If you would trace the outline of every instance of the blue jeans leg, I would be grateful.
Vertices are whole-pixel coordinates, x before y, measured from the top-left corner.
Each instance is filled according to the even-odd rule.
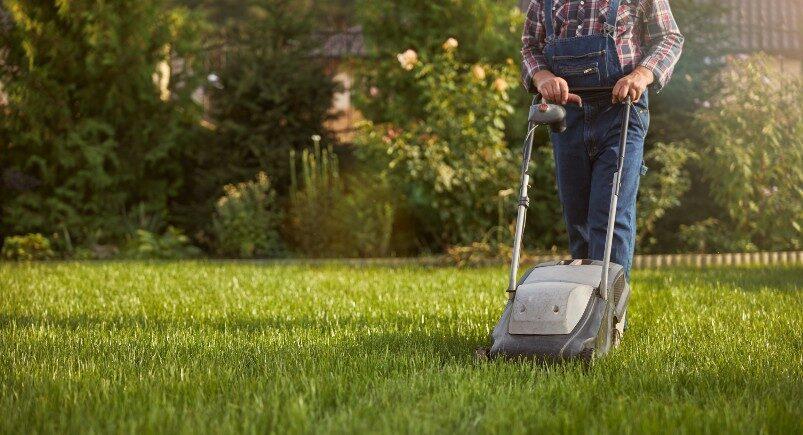
[[[631,110],[631,121],[628,128],[627,147],[624,162],[620,193],[618,200],[611,257],[611,261],[623,266],[629,279],[636,238],[636,203],[643,160],[644,139],[646,135],[646,125],[648,121],[645,102],[635,105]],[[622,118],[624,106],[618,105],[600,114],[596,134],[602,147],[593,164],[589,214],[589,225],[592,236],[589,251],[592,259],[603,259],[604,247],[612,189],[613,177],[618,161]]]
[[[551,137],[553,146],[559,199],[562,205],[564,218],[569,238],[570,251],[572,258],[588,258],[589,252],[589,239],[588,220],[589,202],[591,191],[591,182],[592,166],[591,161],[584,138],[585,123],[585,113],[583,109],[573,105],[567,105],[567,129],[561,133],[552,133]]]
[[[617,165],[623,105],[611,105],[608,101],[586,102],[582,109],[574,106],[567,107],[567,123],[569,127],[566,132],[552,135],[555,154],[557,179],[559,194],[569,235],[571,255],[575,258],[603,259],[613,177]],[[632,109],[631,120],[628,130],[628,142],[615,223],[613,244],[611,254],[612,261],[623,266],[629,279],[636,238],[636,201],[643,162],[643,146],[649,122],[646,94]]]

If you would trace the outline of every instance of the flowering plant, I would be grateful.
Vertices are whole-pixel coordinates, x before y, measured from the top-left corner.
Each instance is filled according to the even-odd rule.
[[[216,239],[217,252],[222,255],[245,258],[277,256],[282,250],[282,245],[278,231],[278,227],[282,219],[282,214],[277,205],[275,192],[266,173],[260,172],[254,180],[227,185],[223,188],[225,194],[216,202],[213,228]]]
[[[391,185],[403,190],[417,225],[437,244],[444,245],[468,243],[498,224],[498,192],[514,184],[516,165],[505,138],[505,123],[513,112],[508,91],[516,81],[516,74],[512,64],[498,66],[481,63],[464,63],[456,59],[458,41],[452,38],[444,42],[441,52],[431,55],[408,50],[396,56],[401,70],[406,72],[410,93],[390,93],[388,104],[416,104],[416,115],[399,117],[393,122],[365,122],[357,138],[358,152],[365,163],[378,165],[381,172],[392,180]],[[417,101],[407,101],[407,95],[414,95]]]

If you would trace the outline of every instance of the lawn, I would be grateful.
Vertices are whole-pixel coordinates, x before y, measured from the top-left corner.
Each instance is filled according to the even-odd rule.
[[[803,268],[636,271],[629,328],[622,347],[587,370],[576,364],[546,367],[523,363],[474,363],[471,350],[487,343],[487,334],[504,307],[505,271],[501,268],[470,269],[268,265],[252,263],[178,262],[177,263],[113,263],[0,264],[0,432],[158,432],[162,433],[235,432],[397,433],[464,432],[529,433],[695,432],[802,433],[803,425]]]

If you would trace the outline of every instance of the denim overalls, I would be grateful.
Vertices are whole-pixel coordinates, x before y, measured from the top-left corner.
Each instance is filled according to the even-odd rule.
[[[555,159],[558,190],[569,235],[570,249],[573,258],[602,260],[603,255],[613,175],[616,170],[623,104],[611,104],[611,92],[580,93],[584,105],[567,104],[567,130],[562,133],[551,133]],[[603,34],[563,38],[556,38],[553,23],[553,0],[545,0],[546,45],[543,51],[552,72],[567,81],[570,88],[612,86],[629,71],[622,70],[614,40],[617,29],[616,21],[620,0],[611,0]],[[628,141],[616,218],[611,260],[624,266],[628,278],[634,250],[636,226],[636,200],[640,175],[647,170],[643,165],[643,144],[649,121],[647,91],[634,105],[628,132]]]

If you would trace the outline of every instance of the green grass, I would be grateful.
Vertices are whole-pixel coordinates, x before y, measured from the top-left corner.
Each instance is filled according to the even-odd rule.
[[[803,426],[803,301],[801,268],[680,270],[635,273],[629,328],[622,347],[587,370],[576,364],[547,367],[505,362],[473,363],[472,349],[487,344],[488,331],[497,320],[505,300],[505,272],[501,267],[470,270],[324,266],[312,267],[180,262],[176,263],[0,264],[0,432],[195,432],[384,432],[391,433],[450,432],[599,432],[732,432],[801,433]]]

